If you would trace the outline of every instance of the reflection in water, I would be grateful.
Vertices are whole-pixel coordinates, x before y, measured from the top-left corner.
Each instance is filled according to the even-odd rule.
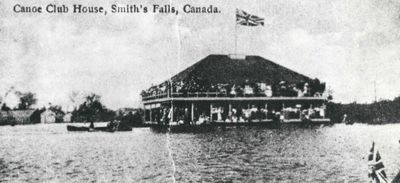
[[[0,181],[59,182],[88,182],[92,181],[103,182],[172,182],[174,173],[177,182],[279,182],[297,181],[302,182],[367,182],[367,159],[368,151],[372,141],[376,142],[385,164],[389,178],[393,178],[400,168],[400,146],[398,142],[400,138],[400,125],[387,125],[375,126],[358,124],[350,126],[340,124],[328,127],[299,128],[294,126],[287,126],[280,129],[273,129],[249,127],[236,127],[223,130],[219,129],[208,133],[189,133],[169,134],[169,144],[176,167],[175,174],[167,145],[167,133],[155,133],[148,129],[135,129],[131,132],[122,132],[114,133],[96,132],[92,133],[66,132],[66,124],[53,124],[51,125],[39,125],[8,127],[0,127]]]

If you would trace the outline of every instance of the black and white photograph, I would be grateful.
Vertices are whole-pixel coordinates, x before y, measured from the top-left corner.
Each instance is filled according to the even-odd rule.
[[[140,182],[185,183],[189,182],[264,183],[311,182],[400,183],[400,1],[395,0],[187,0],[5,0],[0,2],[0,182],[10,183],[31,182],[59,183],[70,182],[129,183]]]

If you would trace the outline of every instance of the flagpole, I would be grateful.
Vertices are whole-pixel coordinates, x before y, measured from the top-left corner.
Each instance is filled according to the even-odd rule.
[[[264,18],[261,18],[257,16],[250,14],[242,10],[236,9],[236,13],[235,36],[235,53],[237,56],[237,29],[239,23],[239,25],[248,26],[264,26]]]
[[[234,51],[236,57],[237,53],[237,11],[238,11],[236,8],[235,17],[235,53]]]
[[[237,54],[237,24],[235,21],[235,52],[234,52],[236,56]]]

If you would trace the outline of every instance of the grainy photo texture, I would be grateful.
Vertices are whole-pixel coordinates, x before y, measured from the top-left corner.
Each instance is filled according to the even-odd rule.
[[[368,182],[375,183],[400,182],[400,60],[400,0],[317,0],[313,1],[301,0],[178,0],[122,0],[118,1],[94,0],[6,0],[0,2],[0,182],[322,182]]]

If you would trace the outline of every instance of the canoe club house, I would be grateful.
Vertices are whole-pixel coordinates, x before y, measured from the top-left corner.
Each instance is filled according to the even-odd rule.
[[[321,83],[318,79],[312,79],[259,56],[217,55],[209,55],[161,84],[152,86],[141,93],[145,111],[144,120],[149,124],[178,124],[227,123],[266,123],[276,121],[281,123],[308,122],[330,122],[330,119],[325,116],[326,112],[327,95],[325,91],[325,83]]]

